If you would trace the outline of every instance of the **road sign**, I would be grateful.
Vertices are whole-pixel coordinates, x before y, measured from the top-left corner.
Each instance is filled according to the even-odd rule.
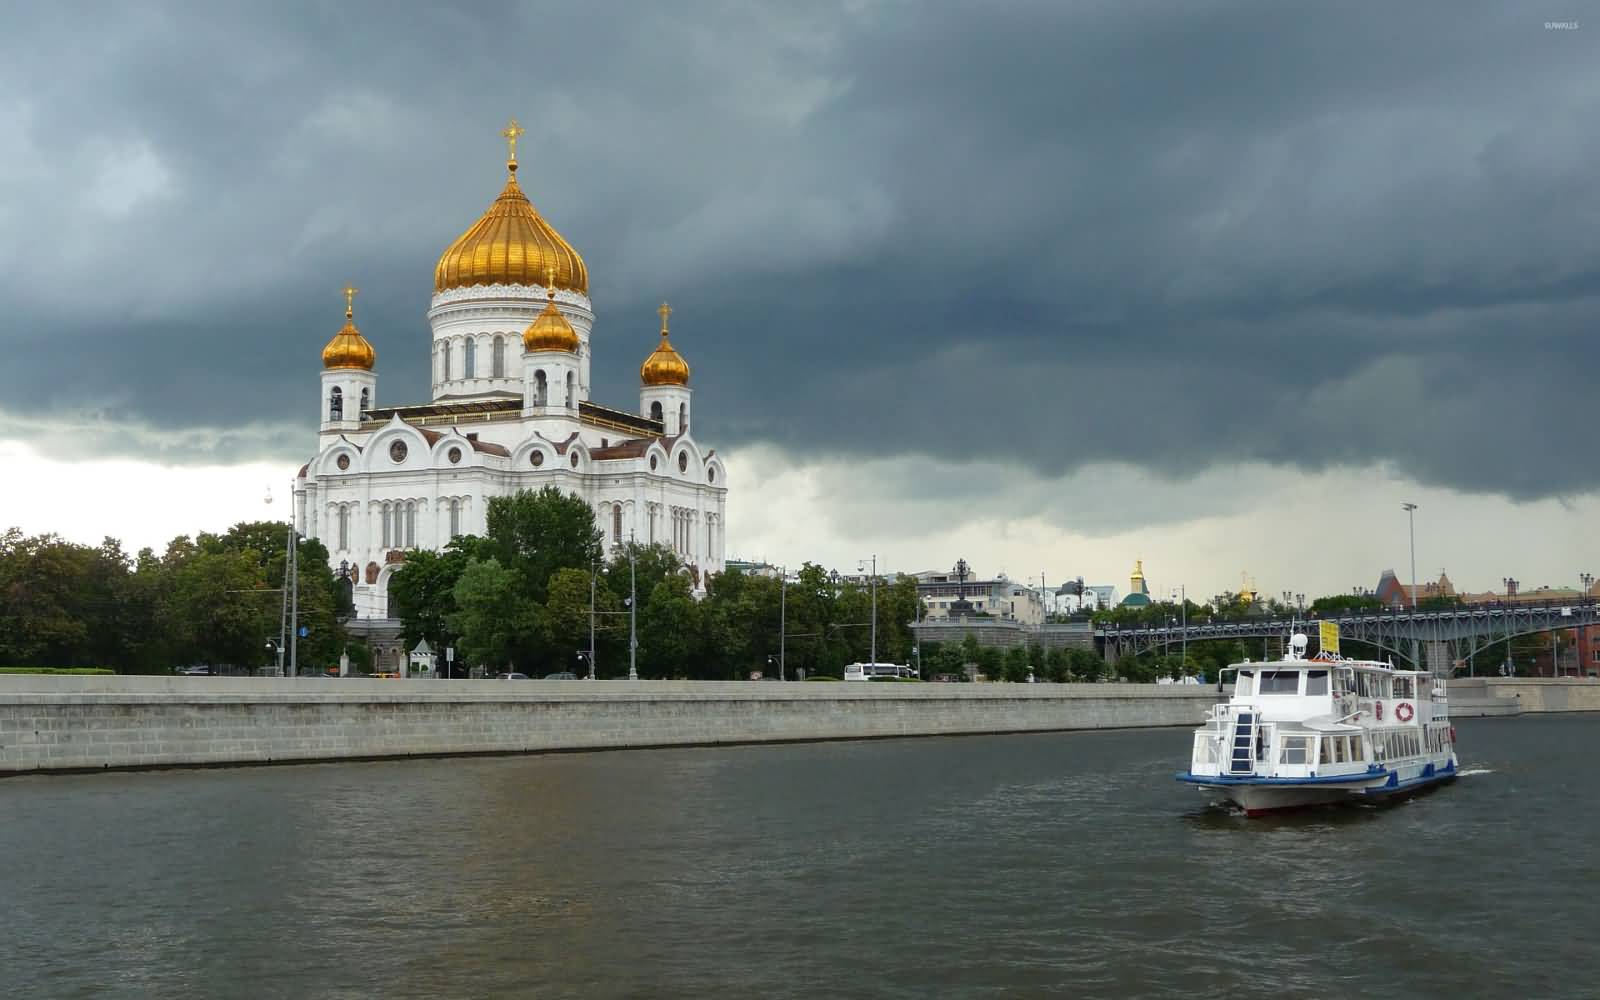
[[[300,626],[298,630],[298,636],[301,638],[305,638],[309,636],[310,629],[306,626]]]
[[[455,652],[454,647],[446,647],[445,651],[447,662],[453,663]]]

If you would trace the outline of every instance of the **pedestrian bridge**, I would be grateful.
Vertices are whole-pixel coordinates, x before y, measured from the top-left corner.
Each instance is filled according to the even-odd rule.
[[[1370,644],[1414,664],[1424,663],[1421,650],[1426,643],[1447,651],[1449,661],[1468,660],[1484,647],[1521,636],[1600,624],[1600,603],[1591,598],[1576,602],[1505,602],[1434,610],[1390,609],[1326,615],[1264,616],[1149,627],[1098,626],[1094,635],[1108,661],[1190,641],[1221,639],[1269,638],[1285,639],[1295,631],[1303,631],[1316,642],[1321,621],[1337,621],[1341,639]]]

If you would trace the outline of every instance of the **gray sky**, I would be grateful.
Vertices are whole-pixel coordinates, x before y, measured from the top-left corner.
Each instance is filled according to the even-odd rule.
[[[1131,532],[1124,572],[1143,529],[1196,521],[1231,505],[1232,470],[1357,476],[1370,469],[1462,504],[1586,503],[1600,479],[1592,437],[1600,263],[1599,35],[1571,5],[1474,3],[540,4],[340,4],[54,4],[11,9],[0,45],[0,346],[0,434],[61,456],[210,466],[301,461],[314,440],[317,354],[341,321],[343,283],[359,285],[358,321],[379,352],[380,396],[394,403],[426,398],[427,304],[436,255],[489,204],[501,184],[504,120],[521,120],[524,190],[590,264],[599,400],[631,406],[662,298],[674,304],[674,342],[693,364],[698,412],[710,445],[814,466],[829,488],[794,516],[864,534],[847,470],[872,468],[882,509],[936,509],[899,561],[908,569],[954,561],[939,525],[981,507],[1072,523],[1077,542]],[[1161,502],[1103,502],[1091,472],[1111,467],[1173,487]],[[765,524],[732,522],[731,534],[765,546]],[[98,535],[93,525],[24,525]]]

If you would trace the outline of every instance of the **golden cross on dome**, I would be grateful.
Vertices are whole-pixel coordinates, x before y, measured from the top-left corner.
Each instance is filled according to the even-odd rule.
[[[520,126],[515,118],[512,118],[506,128],[499,133],[508,141],[508,165],[514,166],[516,162],[516,147],[518,138],[525,133],[525,129]]]
[[[673,310],[665,301],[658,307],[657,311],[661,318],[662,325],[661,330],[662,335],[666,336],[668,332],[668,319]]]
[[[547,298],[553,300],[555,296],[555,266],[546,264],[545,272],[545,276],[547,292]]]
[[[347,286],[342,290],[346,297],[347,303],[346,315],[347,319],[353,317],[353,298],[358,293],[358,289],[352,286]]]

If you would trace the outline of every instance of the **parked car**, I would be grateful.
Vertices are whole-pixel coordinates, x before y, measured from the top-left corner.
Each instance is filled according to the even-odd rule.
[[[175,668],[175,673],[180,676],[208,676],[212,673],[210,667],[205,665],[194,665]]]
[[[510,672],[508,673],[501,673],[496,675],[497,679],[517,680],[518,679],[530,679],[529,675],[519,672]]]
[[[572,680],[577,679],[576,674],[570,671],[562,671],[548,674],[544,676],[543,680]]]

